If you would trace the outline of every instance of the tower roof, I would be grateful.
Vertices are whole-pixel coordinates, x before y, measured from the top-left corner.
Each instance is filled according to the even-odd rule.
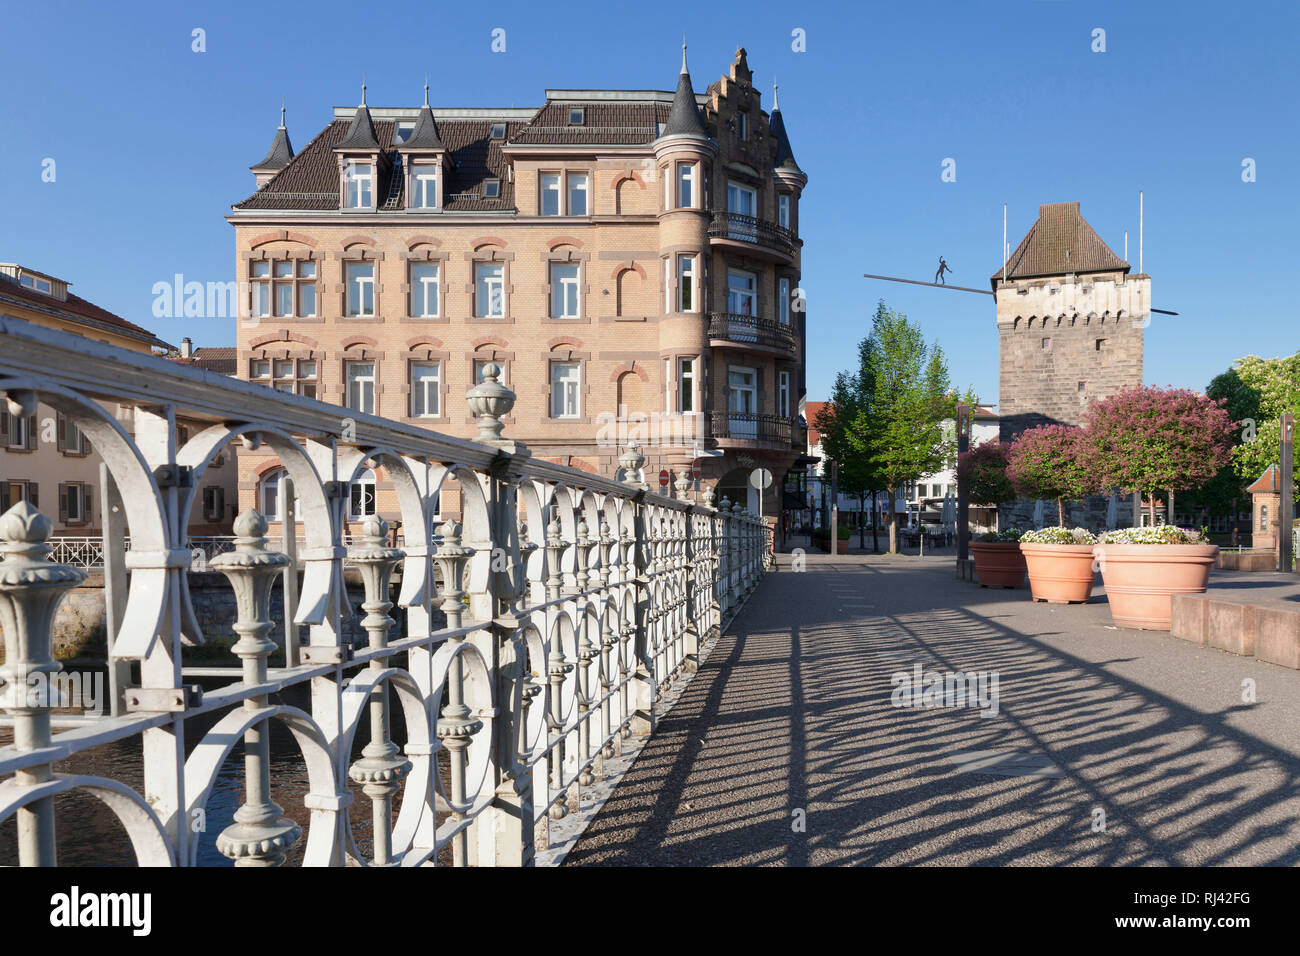
[[[258,163],[250,167],[251,170],[278,170],[287,165],[294,158],[294,151],[290,142],[285,123],[285,111],[282,105],[281,116],[281,121],[265,158]]]
[[[686,47],[683,43],[682,67],[668,119],[663,132],[664,137],[678,135],[698,136],[707,138],[707,132],[701,119],[686,62]]]
[[[444,149],[445,147],[438,130],[437,125],[428,101],[428,85],[425,84],[425,100],[411,135],[402,145],[404,148],[433,149]]]
[[[769,129],[776,140],[777,147],[774,162],[774,168],[784,168],[800,170],[794,158],[781,114],[777,97],[777,88],[774,84],[774,92],[773,107],[769,119]]]
[[[363,150],[377,150],[379,146],[375,130],[365,98],[365,84],[362,88],[362,102],[358,107],[345,136],[337,145],[336,149]]]
[[[1271,464],[1257,480],[1246,489],[1248,493],[1272,492],[1276,493],[1281,491],[1281,476],[1280,469],[1277,464]]]
[[[1130,266],[1113,252],[1080,214],[1080,202],[1075,201],[1040,205],[1039,218],[1006,262],[1006,279],[1017,279],[1111,271],[1129,272]],[[991,277],[994,288],[1004,272],[1000,267]]]

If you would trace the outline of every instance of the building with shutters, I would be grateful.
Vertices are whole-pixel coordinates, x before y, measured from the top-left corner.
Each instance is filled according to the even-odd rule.
[[[509,109],[430,107],[427,86],[422,106],[388,108],[361,106],[335,109],[334,119],[295,154],[282,120],[267,156],[252,167],[257,191],[231,209],[241,294],[238,339],[239,377],[341,406],[339,422],[360,411],[466,438],[477,432],[463,397],[492,364],[518,396],[505,435],[526,442],[534,456],[611,477],[630,439],[640,445],[648,482],[666,468],[674,481],[700,459],[703,482],[757,510],[757,496],[745,479],[758,466],[772,470],[776,486],[805,449],[796,418],[804,387],[805,312],[800,279],[799,203],[807,178],[796,163],[779,108],[764,111],[742,48],[723,77],[696,94],[683,56],[675,91],[548,90],[541,106]],[[240,501],[278,517],[282,468],[266,449],[240,451]],[[349,517],[398,512],[383,470],[361,474],[350,492]],[[778,514],[779,495],[765,500],[768,515]]]

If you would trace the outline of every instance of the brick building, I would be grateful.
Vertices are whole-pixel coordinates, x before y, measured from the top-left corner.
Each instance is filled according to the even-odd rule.
[[[793,422],[804,390],[804,312],[800,278],[799,199],[807,178],[796,164],[777,105],[764,112],[742,48],[726,74],[697,96],[683,58],[676,91],[548,90],[542,106],[528,109],[429,108],[393,108],[359,108],[336,109],[334,119],[295,155],[283,122],[266,157],[252,168],[258,189],[226,217],[235,227],[241,318],[238,331],[239,376],[339,405],[469,438],[476,432],[463,395],[495,363],[518,398],[505,435],[525,441],[537,457],[612,476],[629,438],[640,441],[648,482],[664,468],[675,478],[700,459],[705,483],[744,501],[748,470],[763,465],[780,480],[804,448]],[[277,461],[264,451],[241,452],[240,500],[276,514]],[[395,511],[384,473],[365,474],[352,494],[351,515]],[[765,509],[775,516],[780,497],[772,494]]]
[[[1143,332],[1150,315],[1150,276],[1131,273],[1131,266],[1115,254],[1081,216],[1078,201],[1040,205],[1039,217],[1002,268],[992,276],[1000,354],[999,411],[1001,440],[1010,441],[1025,429],[1043,424],[1080,425],[1089,402],[1143,382]],[[1132,502],[1097,498],[1078,506],[1073,521],[1105,526],[1112,517],[1121,524],[1132,518]],[[1020,501],[1009,511],[1011,519],[1027,527],[1035,504]]]

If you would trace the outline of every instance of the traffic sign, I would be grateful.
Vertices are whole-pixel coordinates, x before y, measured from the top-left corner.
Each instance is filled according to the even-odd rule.
[[[770,487],[773,481],[773,476],[771,471],[765,468],[757,468],[750,473],[749,482],[754,488],[761,490]]]
[[[659,474],[659,483],[661,488],[667,488],[669,484],[670,476],[668,469],[663,469]]]
[[[699,461],[695,461],[692,466],[692,479],[696,481],[700,480],[702,476],[702,468]]]

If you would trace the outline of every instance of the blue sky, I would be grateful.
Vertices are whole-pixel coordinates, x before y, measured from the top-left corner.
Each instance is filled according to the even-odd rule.
[[[864,280],[864,272],[931,280],[939,254],[955,269],[950,282],[982,288],[1000,263],[1002,203],[1008,203],[1008,238],[1014,248],[1044,202],[1080,200],[1085,218],[1121,256],[1125,229],[1136,268],[1139,189],[1146,191],[1145,270],[1152,275],[1154,304],[1182,315],[1155,316],[1146,338],[1145,381],[1202,388],[1236,356],[1292,354],[1297,348],[1297,302],[1283,284],[1296,274],[1295,219],[1299,208],[1296,43],[1300,16],[1294,4],[1105,3],[1064,0],[906,4],[750,4],[740,19],[734,5],[604,3],[370,6],[321,1],[311,4],[7,4],[0,41],[0,261],[17,261],[74,281],[74,291],[177,342],[187,334],[199,345],[234,344],[233,320],[153,318],[153,284],[177,273],[201,282],[234,278],[234,233],[222,215],[253,190],[248,167],[265,153],[286,97],[291,137],[300,148],[329,120],[333,105],[355,105],[364,70],[371,105],[417,105],[427,72],[434,106],[534,106],[547,88],[673,88],[684,31],[697,91],[724,72],[737,45],[745,46],[767,109],[774,74],[796,156],[811,178],[802,204],[803,282],[809,301],[809,398],[822,398],[882,299],[918,322],[947,351],[954,381],[993,401],[997,390],[997,346],[991,297]],[[491,52],[491,30],[506,29],[506,53]],[[956,160],[956,182],[940,181],[943,159]],[[191,51],[193,29],[206,32],[206,53]],[[1257,181],[1241,181],[1245,158],[1255,160]],[[44,159],[55,159],[55,182],[41,181]],[[1096,28],[1105,30],[1106,52],[1091,51]],[[806,52],[792,50],[793,30],[805,30]]]

